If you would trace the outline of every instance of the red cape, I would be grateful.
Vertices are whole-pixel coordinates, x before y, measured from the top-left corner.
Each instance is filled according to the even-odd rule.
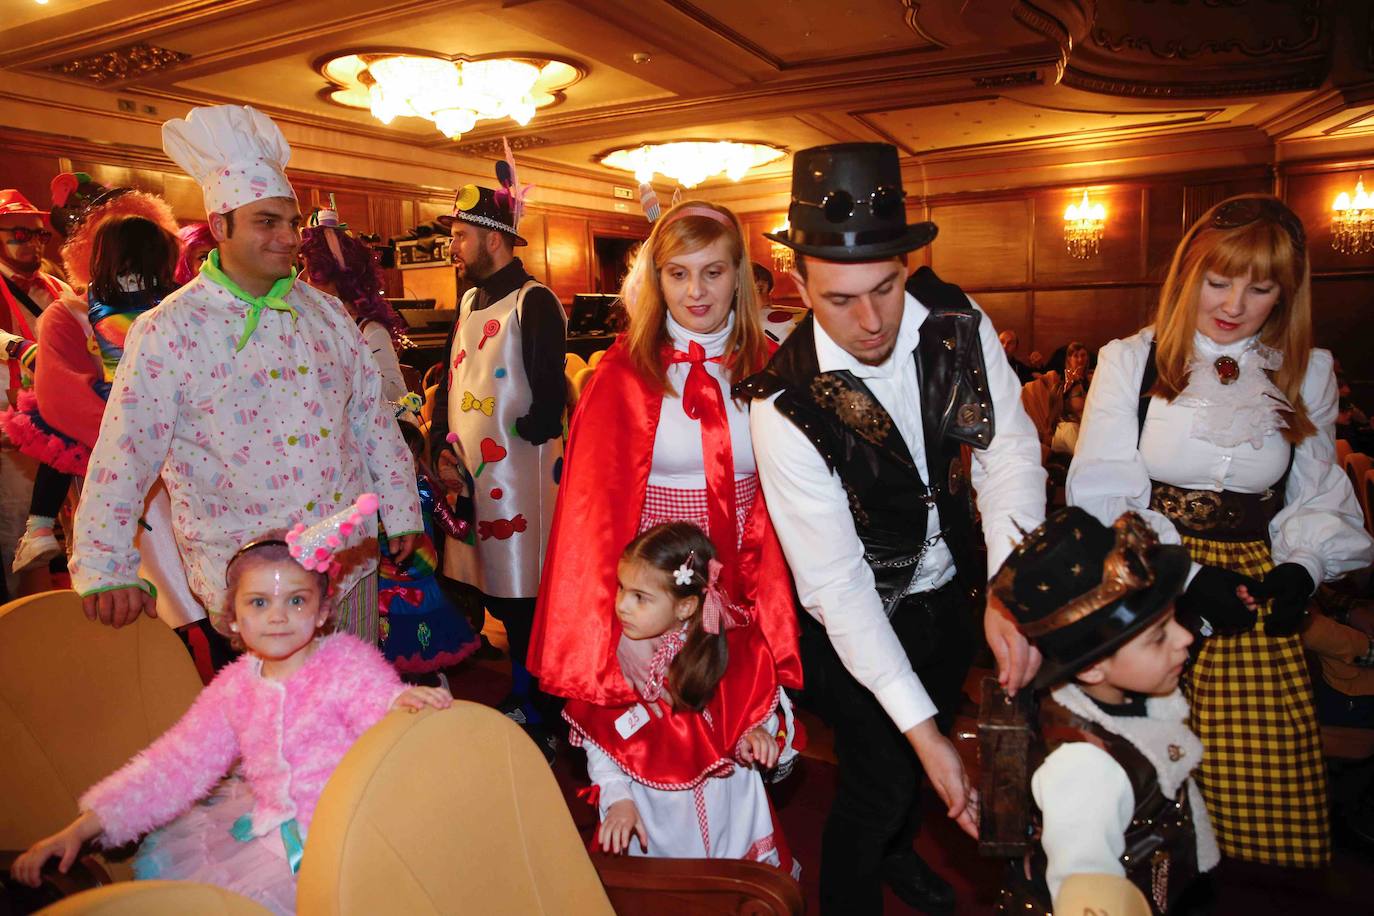
[[[574,745],[589,741],[605,751],[629,776],[656,789],[679,790],[691,788],[715,774],[728,772],[736,763],[735,748],[740,738],[749,730],[764,723],[777,705],[777,682],[774,667],[757,628],[751,625],[727,631],[729,658],[726,672],[703,712],[670,710],[666,695],[657,707],[665,712],[661,718],[649,713],[649,721],[626,739],[617,732],[614,722],[633,705],[608,707],[570,699],[563,713],[572,727]]]
[[[619,340],[606,353],[581,396],[571,424],[560,489],[548,544],[527,664],[545,692],[602,706],[624,706],[637,702],[636,693],[622,675],[614,652],[622,630],[614,612],[617,561],[637,532],[646,493],[663,393],[632,366],[626,349]],[[792,582],[760,490],[749,515],[729,595],[752,616],[773,657],[780,684],[799,689],[802,677]]]

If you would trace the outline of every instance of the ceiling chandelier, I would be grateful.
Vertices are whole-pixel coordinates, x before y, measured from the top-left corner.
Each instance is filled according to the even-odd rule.
[[[1077,259],[1089,259],[1097,254],[1105,226],[1105,208],[1101,203],[1091,204],[1086,190],[1081,203],[1077,205],[1070,203],[1064,214],[1064,229],[1066,246],[1070,255]]]
[[[596,157],[600,163],[610,168],[634,173],[639,182],[649,182],[655,173],[671,179],[686,188],[692,188],[713,176],[724,173],[731,181],[740,181],[750,169],[778,160],[786,155],[785,149],[766,144],[732,141],[674,141],[658,143],[646,143],[635,147],[619,148]]]
[[[449,58],[422,53],[366,52],[335,56],[324,63],[320,72],[336,86],[326,91],[331,101],[351,107],[368,109],[384,125],[399,117],[419,117],[433,122],[440,132],[454,141],[473,129],[479,121],[509,118],[521,126],[528,124],[538,109],[561,99],[561,91],[581,78],[582,72],[571,64],[557,60],[516,57]]]
[[[1357,181],[1353,197],[1345,191],[1339,193],[1332,205],[1333,214],[1331,232],[1331,244],[1336,251],[1348,254],[1359,254],[1374,250],[1374,199],[1364,189],[1361,175]]]

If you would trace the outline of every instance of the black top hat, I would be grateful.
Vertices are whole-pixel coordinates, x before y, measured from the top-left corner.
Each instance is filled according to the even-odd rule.
[[[933,222],[907,224],[900,167],[896,147],[886,143],[843,143],[803,149],[794,155],[789,228],[766,236],[802,254],[838,262],[879,260],[908,252],[929,244],[939,231]]]
[[[991,583],[992,591],[1012,613],[1021,631],[1041,650],[1045,660],[1035,681],[1035,687],[1054,686],[1112,653],[1159,618],[1182,589],[1191,561],[1185,547],[1159,544],[1152,528],[1135,512],[1124,513],[1109,529],[1080,507],[1068,507],[1055,512],[1011,553]]]
[[[510,237],[516,246],[528,245],[526,240],[517,233],[511,208],[508,202],[498,197],[498,193],[491,189],[470,184],[459,189],[455,197],[453,213],[437,217],[436,222],[449,229],[455,221],[461,221],[487,229],[499,231]]]

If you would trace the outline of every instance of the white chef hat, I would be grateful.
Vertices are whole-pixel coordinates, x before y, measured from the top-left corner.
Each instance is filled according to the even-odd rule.
[[[163,123],[163,150],[202,187],[207,213],[226,213],[259,199],[296,196],[284,172],[291,150],[280,130],[271,119],[249,106],[223,105],[193,108],[185,119],[173,119]]]

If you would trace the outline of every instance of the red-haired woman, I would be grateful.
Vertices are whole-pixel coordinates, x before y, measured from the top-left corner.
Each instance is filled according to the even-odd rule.
[[[1335,458],[1336,385],[1329,351],[1312,348],[1309,263],[1303,224],[1283,203],[1268,195],[1232,197],[1208,211],[1183,237],[1164,283],[1154,326],[1103,347],[1085,409],[1077,449],[1067,482],[1069,501],[1108,521],[1128,509],[1142,512],[1167,542],[1184,543],[1196,563],[1179,609],[1217,630],[1204,644],[1186,681],[1195,729],[1207,748],[1198,781],[1226,856],[1284,866],[1323,867],[1330,859],[1325,770],[1309,678],[1297,632],[1317,585],[1369,564],[1374,554],[1355,495]]]
[[[621,630],[615,614],[617,557],[636,534],[658,523],[679,520],[696,522],[718,546],[725,594],[759,625],[771,649],[783,685],[801,685],[790,580],[759,489],[749,431],[747,402],[732,399],[730,386],[762,368],[771,352],[760,325],[745,236],[737,218],[724,207],[693,199],[666,212],[638,252],[621,294],[629,315],[629,329],[606,353],[581,397],[571,425],[561,486],[540,591],[528,666],[546,692],[603,706],[633,705],[636,693],[622,675],[615,654]]]

